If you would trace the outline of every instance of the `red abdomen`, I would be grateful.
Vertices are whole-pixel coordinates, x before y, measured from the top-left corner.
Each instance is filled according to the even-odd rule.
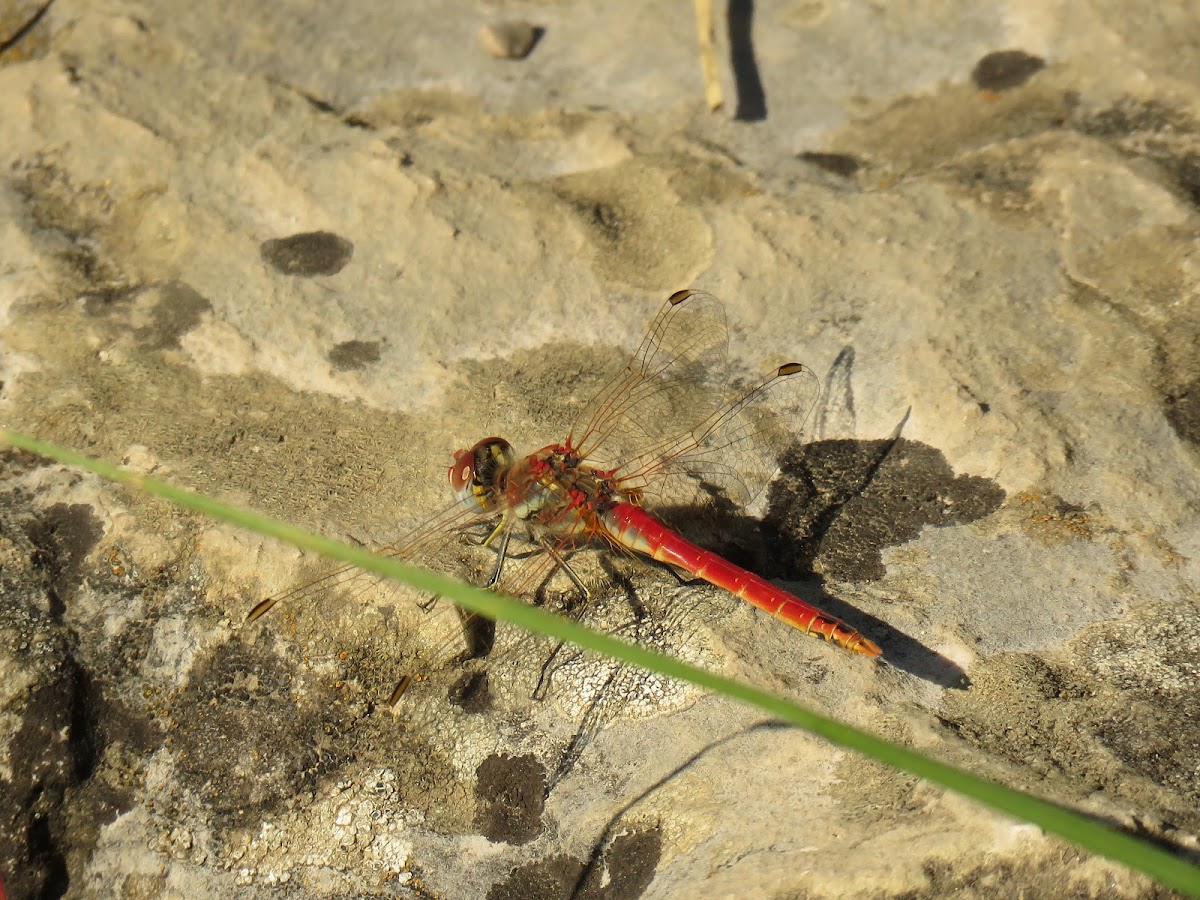
[[[876,657],[882,652],[878,646],[853,628],[758,576],[709,551],[692,544],[665,526],[641,508],[627,503],[618,503],[597,518],[607,535],[618,544],[684,570],[732,593],[744,600],[808,634],[821,637],[855,653]]]

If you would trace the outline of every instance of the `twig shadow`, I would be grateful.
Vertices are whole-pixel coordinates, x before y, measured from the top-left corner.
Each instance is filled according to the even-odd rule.
[[[767,118],[765,95],[755,56],[752,37],[754,10],[754,0],[729,0],[727,11],[727,21],[731,59],[737,97],[737,105],[734,118],[739,121],[761,121]]]

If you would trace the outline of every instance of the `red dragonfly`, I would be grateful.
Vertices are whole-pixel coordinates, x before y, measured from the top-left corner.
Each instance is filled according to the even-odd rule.
[[[531,592],[561,569],[586,593],[567,561],[574,549],[591,540],[646,556],[719,586],[807,634],[823,638],[851,652],[877,658],[881,648],[853,628],[768,581],[688,541],[660,521],[650,510],[747,503],[777,470],[779,456],[791,444],[819,399],[819,382],[812,370],[798,363],[787,363],[731,403],[726,403],[728,334],[722,304],[704,291],[681,290],[667,299],[626,368],[585,406],[565,440],[521,457],[505,439],[492,436],[456,453],[448,474],[457,498],[452,507],[381,552],[410,559],[443,542],[448,533],[467,531],[486,523],[493,528],[483,544],[496,550],[497,562],[488,586],[499,584],[513,534],[518,531],[542,552],[539,561],[523,566],[516,583],[505,588],[515,594]],[[247,618],[252,622],[282,600],[294,600],[346,583],[362,574],[348,566],[256,605]]]

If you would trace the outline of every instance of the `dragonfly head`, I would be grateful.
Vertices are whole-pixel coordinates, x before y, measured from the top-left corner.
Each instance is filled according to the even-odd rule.
[[[500,437],[490,437],[476,443],[471,448],[455,451],[455,463],[449,468],[448,475],[450,485],[461,500],[472,495],[484,508],[492,506],[497,495],[503,488],[504,476],[516,460],[516,454],[510,443]]]

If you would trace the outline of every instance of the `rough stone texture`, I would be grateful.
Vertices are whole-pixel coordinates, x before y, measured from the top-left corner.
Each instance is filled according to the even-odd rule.
[[[577,568],[592,590],[586,619],[755,682],[962,766],[1099,816],[1200,860],[1200,78],[1200,20],[1192,2],[734,3],[725,114],[705,112],[692,22],[681,4],[559,2],[487,10],[472,3],[246,4],[0,2],[0,419],[8,425],[334,534],[381,545],[441,506],[451,450],[502,433],[530,450],[564,434],[575,412],[635,344],[663,296],[694,283],[726,301],[738,378],[798,358],[829,378],[807,451],[789,459],[761,505],[762,535],[737,518],[701,537],[847,619],[884,647],[886,666],[838,653],[708,588],[680,585],[666,572],[583,553]],[[11,450],[0,458],[0,868],[10,897],[97,896],[727,897],[1162,896],[1145,878],[725,702],[506,633],[487,659],[455,659],[455,615],[361,580],[281,607],[249,627],[240,623],[257,600],[322,571],[312,559]],[[481,24],[511,12],[546,29],[528,60],[493,60],[476,43]],[[381,703],[420,650],[437,663],[388,716]],[[448,572],[486,571],[486,554],[450,540],[435,548]],[[572,586],[553,583],[547,600],[569,603]]]

